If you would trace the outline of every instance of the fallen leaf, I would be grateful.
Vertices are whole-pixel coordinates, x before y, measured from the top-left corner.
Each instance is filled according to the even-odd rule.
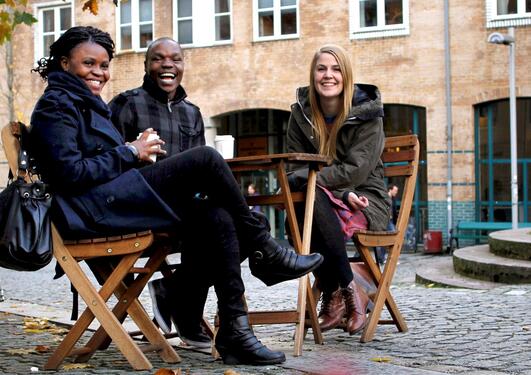
[[[46,353],[50,351],[50,347],[45,345],[39,345],[35,347],[34,350],[39,353]]]
[[[176,370],[165,368],[160,368],[153,374],[156,375],[182,375],[182,372],[180,368],[174,369]],[[188,369],[186,373],[188,374]]]
[[[25,319],[24,317],[24,327],[25,329],[34,330],[41,330],[46,329],[50,327],[50,322],[46,319],[40,319],[30,318],[26,317]]]
[[[25,328],[24,331],[24,332],[29,333],[34,333],[36,334],[48,332],[47,331],[46,329],[29,329]]]
[[[21,356],[30,354],[35,353],[35,350],[32,348],[19,348],[17,349],[10,349],[6,350],[7,353],[11,355],[21,355]]]
[[[383,362],[388,363],[386,362],[391,362],[391,358],[387,357],[374,357],[370,359],[371,361],[376,362]]]
[[[83,363],[71,363],[69,364],[65,364],[63,367],[64,370],[83,369],[88,368],[93,368],[93,366],[89,364]]]
[[[56,335],[66,335],[68,332],[68,330],[64,328],[60,328],[56,326],[52,326],[46,331],[49,333]]]
[[[229,369],[225,371],[224,374],[225,375],[240,375],[239,373],[232,369]]]

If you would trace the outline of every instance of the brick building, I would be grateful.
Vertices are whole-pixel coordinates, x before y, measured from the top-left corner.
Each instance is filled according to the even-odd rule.
[[[238,154],[282,151],[285,146],[284,135],[296,87],[308,84],[309,64],[315,50],[323,43],[340,44],[351,53],[356,81],[379,85],[385,105],[385,127],[388,135],[412,132],[419,135],[422,148],[422,161],[413,215],[419,237],[425,229],[447,231],[450,214],[452,220],[510,221],[508,47],[487,43],[487,36],[496,30],[505,34],[508,26],[515,26],[516,48],[516,91],[517,95],[520,221],[531,221],[531,115],[531,0],[472,0],[450,1],[447,18],[443,1],[433,2],[418,0],[315,0],[127,0],[115,7],[110,0],[101,0],[99,15],[95,16],[81,10],[83,0],[35,0],[29,2],[38,21],[33,27],[19,26],[13,39],[14,116],[28,123],[34,103],[45,87],[37,75],[29,73],[33,64],[62,31],[72,25],[93,25],[109,32],[117,43],[117,54],[111,65],[112,78],[105,88],[104,99],[108,100],[121,91],[142,84],[144,50],[151,39],[163,36],[175,37],[185,48],[185,73],[183,84],[190,99],[200,107],[208,130],[207,137],[211,144],[215,134],[229,133],[235,135]],[[276,188],[273,176],[250,176],[262,191]],[[0,109],[2,124],[8,119],[7,103],[1,102]]]

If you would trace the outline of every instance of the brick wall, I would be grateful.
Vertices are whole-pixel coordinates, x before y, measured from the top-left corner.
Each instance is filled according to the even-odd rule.
[[[447,158],[444,47],[444,19],[443,2],[429,2],[421,0],[410,0],[410,35],[406,36],[360,40],[349,40],[348,1],[300,1],[300,37],[296,39],[253,43],[252,2],[247,0],[233,0],[233,44],[212,47],[190,48],[185,50],[186,69],[183,84],[191,100],[201,107],[206,123],[215,125],[214,117],[228,112],[256,108],[288,109],[293,100],[296,87],[307,84],[309,64],[315,50],[324,43],[338,43],[348,50],[353,60],[356,81],[379,85],[385,103],[408,104],[426,107],[427,144],[428,198],[430,202],[430,228],[437,229],[442,228],[438,221],[439,202],[443,202],[444,221],[446,213]],[[462,201],[467,205],[475,201],[473,104],[508,97],[508,49],[486,43],[487,37],[492,30],[485,27],[485,0],[464,0],[450,3],[453,134],[453,197],[456,211]],[[33,28],[21,25],[14,39],[17,92],[17,110],[22,120],[28,121],[34,104],[45,87],[36,74],[29,74],[34,59],[33,44]],[[120,53],[112,63],[112,78],[103,95],[108,100],[121,91],[140,85],[143,74],[143,53]],[[531,47],[531,27],[516,28],[517,49],[517,95],[531,97]],[[81,1],[75,1],[75,24],[94,25],[109,31],[115,37],[115,9],[110,0],[100,2],[101,9],[99,17],[81,11]],[[155,14],[155,37],[173,36],[171,21],[172,0],[157,0]],[[3,102],[0,106],[0,124],[4,121]],[[49,2],[38,0],[30,3]]]

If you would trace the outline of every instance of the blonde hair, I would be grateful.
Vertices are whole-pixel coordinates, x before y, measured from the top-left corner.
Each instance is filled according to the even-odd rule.
[[[314,55],[310,69],[310,80],[309,97],[312,122],[312,127],[319,143],[319,153],[336,158],[336,148],[337,134],[347,118],[351,108],[351,104],[354,92],[352,65],[347,53],[342,47],[333,44],[329,44],[321,47]],[[315,71],[318,58],[324,53],[332,54],[338,63],[343,80],[342,105],[335,119],[330,131],[328,131],[320,103],[320,99],[314,83]]]

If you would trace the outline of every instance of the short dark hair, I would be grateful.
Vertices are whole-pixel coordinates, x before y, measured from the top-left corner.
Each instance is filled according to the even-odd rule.
[[[62,71],[60,60],[62,56],[69,57],[72,50],[81,43],[88,42],[96,43],[104,48],[107,52],[111,61],[113,57],[115,44],[111,37],[108,33],[96,28],[89,26],[77,26],[69,29],[50,46],[48,57],[43,57],[37,61],[37,67],[31,70],[41,75],[43,80],[47,80],[49,73],[55,71]]]
[[[174,43],[180,47],[178,48],[181,48],[179,43],[175,40],[169,37],[161,37],[149,43],[148,47],[145,54],[145,63],[148,59],[148,57],[151,52],[152,48],[157,44],[164,41],[169,41]]]

